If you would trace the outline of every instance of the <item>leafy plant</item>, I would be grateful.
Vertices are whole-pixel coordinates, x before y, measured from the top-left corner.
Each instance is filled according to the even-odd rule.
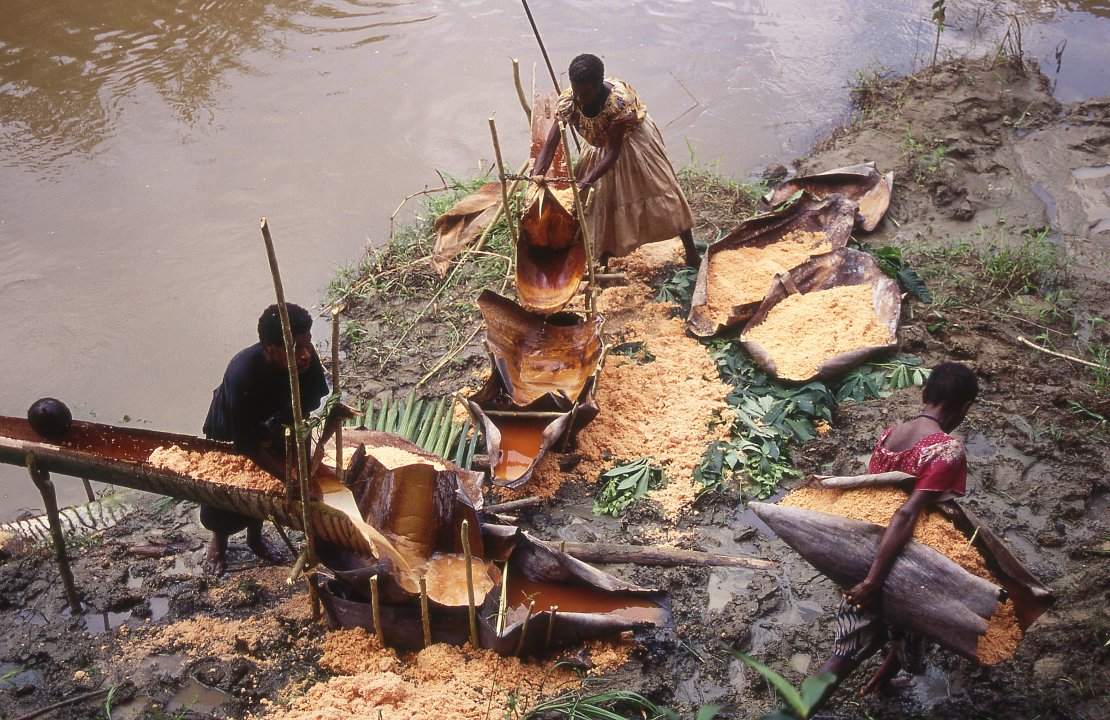
[[[923,303],[930,304],[933,300],[932,294],[919,274],[905,262],[902,256],[901,249],[895,246],[885,246],[874,250],[868,250],[876,259],[879,266],[888,276],[897,281],[902,288],[911,293]]]
[[[631,691],[613,690],[604,692],[586,694],[572,691],[540,702],[532,706],[519,720],[625,720],[630,717],[643,718],[647,720],[663,720],[671,716],[642,695]],[[515,716],[507,713],[506,717],[510,719]]]
[[[1065,274],[1065,268],[1058,255],[1047,228],[1038,230],[1028,229],[1023,233],[1021,243],[1016,246],[991,246],[982,261],[984,274],[993,288],[1009,297],[1037,292],[1047,294],[1058,284]]]
[[[788,385],[770,377],[756,365],[738,343],[731,341],[714,341],[711,352],[722,379],[734,388],[726,399],[733,413],[730,438],[710,444],[694,472],[694,477],[708,491],[718,489],[728,478],[736,478],[747,495],[762,499],[776,492],[784,479],[801,475],[790,462],[790,447],[812,441],[832,421],[834,409],[843,401],[860,402],[886,394],[889,390],[922,385],[927,375],[920,360],[899,358],[885,363],[864,365],[831,383],[816,381],[799,386]]]
[[[660,486],[664,480],[662,468],[652,465],[649,458],[641,458],[630,463],[612,468],[601,475],[599,481],[602,486],[593,504],[593,512],[598,515],[609,515],[616,517],[635,499],[643,496],[650,490]]]
[[[392,400],[385,396],[378,407],[372,402],[363,409],[361,402],[356,406],[362,414],[361,428],[400,435],[432,454],[451,460],[461,467],[470,468],[476,449],[479,435],[469,417],[462,424],[453,420],[451,396],[425,400],[411,393],[404,399]]]
[[[763,675],[776,690],[784,702],[785,707],[765,717],[764,720],[805,720],[811,716],[828,688],[836,683],[836,676],[830,673],[807,677],[797,689],[774,670],[744,653],[730,648],[729,652]]]
[[[696,268],[685,266],[675,271],[673,275],[667,280],[663,284],[659,289],[656,296],[656,301],[672,303],[688,309],[690,305],[693,291],[696,284],[697,272]]]
[[[939,50],[940,37],[945,25],[946,17],[946,0],[934,0],[931,6],[932,10],[931,20],[937,25],[937,31],[933,56],[931,64],[935,67]]]

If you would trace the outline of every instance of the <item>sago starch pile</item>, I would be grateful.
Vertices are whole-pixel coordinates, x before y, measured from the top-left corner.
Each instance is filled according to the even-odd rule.
[[[891,333],[875,313],[871,284],[837,286],[826,290],[788,296],[770,311],[761,323],[744,331],[742,340],[759,344],[775,360],[777,377],[801,381],[813,377],[822,363],[841,354],[870,347],[889,345],[894,341]]]

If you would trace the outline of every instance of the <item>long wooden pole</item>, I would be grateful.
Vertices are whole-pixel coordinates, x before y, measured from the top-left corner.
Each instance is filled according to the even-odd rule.
[[[338,320],[344,306],[340,304],[332,307],[331,335],[332,339],[331,347],[332,365],[332,392],[340,392],[339,332]],[[338,481],[342,482],[345,468],[343,457],[343,423],[340,422],[335,431],[336,460],[335,471]]]
[[[494,147],[500,182],[502,195],[502,202],[505,209],[504,215],[508,226],[511,238],[515,247],[518,241],[518,238],[509,200],[508,188],[506,184],[506,174],[494,118],[491,115],[488,120]]]
[[[31,478],[42,496],[47,516],[56,561],[63,584],[69,607],[74,618],[80,614],[82,609],[67,555],[64,537],[59,519],[56,495],[53,483],[48,472],[39,468],[33,452],[27,452],[26,457],[26,465]]]
[[[616,544],[572,542],[561,543],[562,551],[582,561],[609,564],[618,564],[627,563],[640,565],[742,567],[754,569],[770,569],[778,566],[774,561],[740,555],[732,555],[650,546],[632,546]]]
[[[275,250],[266,218],[262,217],[259,221],[267,253],[281,320],[292,402],[295,448],[300,486],[300,499],[306,542],[306,564],[310,569],[316,565],[316,559],[314,541],[308,508],[309,488],[308,461],[305,444],[307,437],[307,431],[303,416],[295,349],[284,291]]]
[[[561,93],[560,85],[541,36],[538,29],[529,6],[527,0],[522,0],[522,3],[533,32],[538,44],[556,91]]]
[[[587,224],[585,211],[576,181],[570,183],[582,235],[587,254],[588,272],[588,286],[586,290],[586,299],[587,309],[592,319],[595,312],[594,297],[596,285],[594,248]],[[561,121],[557,120],[570,177],[576,179],[576,171],[567,140],[567,132],[566,125]]]

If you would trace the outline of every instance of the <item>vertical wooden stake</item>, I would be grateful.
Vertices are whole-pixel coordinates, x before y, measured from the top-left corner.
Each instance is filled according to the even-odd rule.
[[[500,147],[494,118],[491,115],[488,120],[494,147],[502,193],[502,200],[505,211],[505,217],[514,246],[516,246],[518,241],[517,232],[511,210],[506,182],[505,171]]]
[[[380,615],[380,601],[378,585],[378,575],[375,574],[370,578],[372,602],[372,615],[376,633],[380,645],[384,648],[385,644]]]
[[[266,249],[282,325],[285,353],[291,393],[295,446],[298,476],[300,483],[300,499],[305,536],[307,557],[306,563],[310,568],[316,565],[314,538],[310,523],[310,514],[308,510],[309,492],[308,459],[306,453],[307,428],[304,421],[294,343],[283,287],[274,246],[266,218],[262,217],[259,222]]]
[[[576,182],[572,181],[571,186],[576,210],[587,255],[588,273],[588,283],[586,291],[586,308],[592,320],[595,313],[594,297],[596,289],[595,268],[596,260],[593,242],[588,229],[584,204]],[[566,126],[562,121],[558,121],[562,143],[570,177],[576,179],[576,170],[574,161],[570,153]]]
[[[553,604],[550,608],[549,620],[545,640],[545,650],[550,648],[553,635],[553,631],[556,621],[558,606]]]
[[[294,451],[292,439],[292,432],[287,426],[284,430],[285,456],[285,470],[286,492],[287,497],[292,497],[293,477]]]
[[[95,501],[95,497],[90,481],[86,478],[82,478],[82,481],[85,492],[89,502]]]
[[[432,644],[431,633],[430,617],[428,605],[428,597],[426,581],[426,577],[422,574],[419,579],[420,599],[420,603],[423,631],[424,646],[427,647]]]
[[[32,480],[41,494],[47,514],[55,557],[71,613],[75,618],[81,614],[82,609],[67,555],[64,537],[61,527],[55,490],[48,472],[39,468],[33,452],[27,452],[26,457],[26,465]]]
[[[520,636],[515,653],[514,654],[519,657],[525,645],[526,635],[530,618],[534,612],[535,602],[533,599],[529,604],[526,615],[522,623]]]
[[[461,524],[461,538],[466,566],[465,574],[468,596],[469,626],[471,643],[475,648],[479,647],[473,578],[472,557],[469,535],[469,521],[465,518]]]
[[[332,308],[332,392],[340,392],[339,336],[338,318],[344,308],[341,304]],[[336,461],[335,471],[338,479],[342,483],[345,468],[342,437],[343,433],[343,424],[341,421],[336,428],[335,435]]]

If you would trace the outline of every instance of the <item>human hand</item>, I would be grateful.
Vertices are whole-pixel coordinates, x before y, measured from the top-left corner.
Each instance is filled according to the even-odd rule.
[[[844,595],[847,602],[853,605],[858,609],[865,610],[874,604],[879,599],[882,587],[882,582],[866,579],[846,591]]]
[[[543,174],[536,174],[532,175],[531,179],[535,184],[540,185],[544,184],[546,181],[546,176]]]

